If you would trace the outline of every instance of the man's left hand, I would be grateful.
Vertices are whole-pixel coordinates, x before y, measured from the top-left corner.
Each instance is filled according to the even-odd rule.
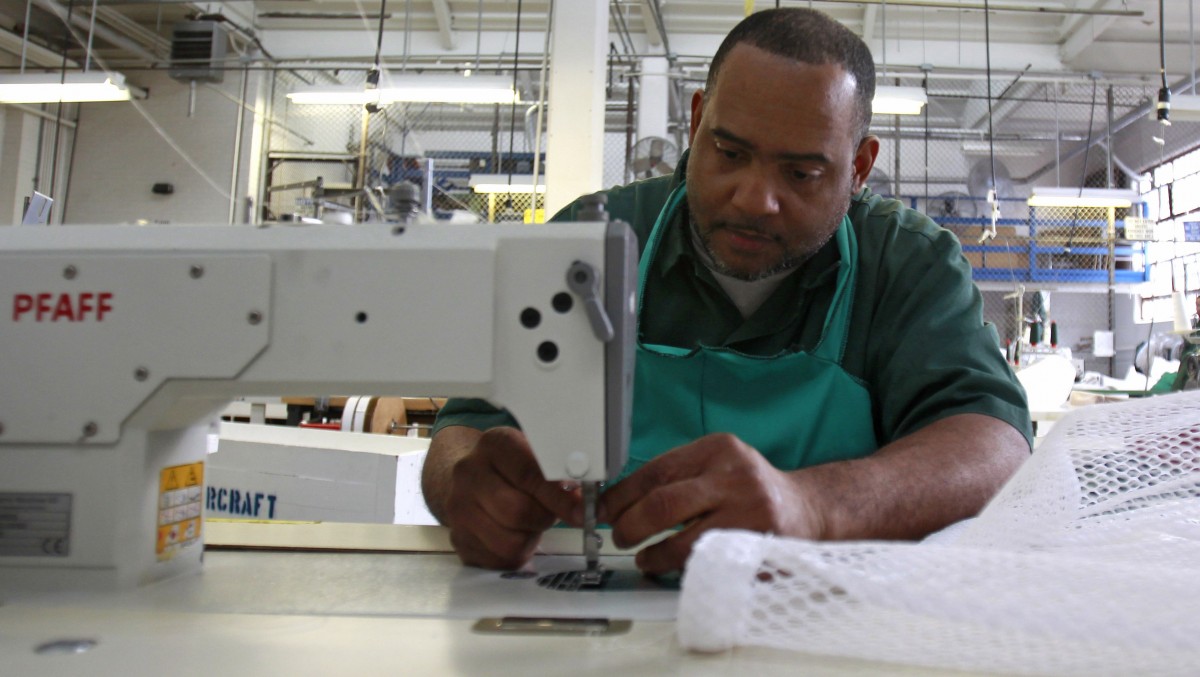
[[[605,492],[600,502],[598,518],[612,525],[612,538],[618,547],[631,547],[659,533],[682,525],[682,529],[673,535],[640,551],[636,558],[637,567],[648,574],[661,574],[681,570],[695,542],[704,531],[715,528],[733,528],[805,538],[818,538],[822,530],[819,512],[812,509],[796,477],[775,468],[756,450],[731,434],[712,434],[660,455]]]

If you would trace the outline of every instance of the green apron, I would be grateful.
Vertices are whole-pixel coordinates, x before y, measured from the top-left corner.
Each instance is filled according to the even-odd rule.
[[[865,387],[840,367],[851,316],[858,258],[856,239],[848,218],[844,216],[835,237],[841,258],[836,291],[818,343],[812,353],[786,352],[770,357],[751,356],[727,348],[702,346],[690,350],[671,346],[643,343],[640,330],[646,281],[666,229],[687,195],[683,184],[673,191],[656,221],[639,264],[638,332],[630,455],[622,478],[658,455],[711,433],[731,433],[756,449],[778,469],[792,470],[817,464],[866,456],[877,449],[870,397]]]

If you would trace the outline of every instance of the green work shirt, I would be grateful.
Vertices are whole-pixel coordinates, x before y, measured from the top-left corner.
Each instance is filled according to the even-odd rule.
[[[982,317],[982,300],[956,237],[923,214],[863,189],[849,201],[848,215],[858,242],[858,277],[848,340],[842,362],[845,371],[865,384],[871,396],[876,437],[881,447],[948,416],[971,413],[987,415],[1009,423],[1032,442],[1032,428],[1024,391],[1001,353],[997,333]],[[833,239],[785,280],[749,318],[744,318],[705,265],[696,257],[687,232],[685,208],[665,235],[657,262],[647,281],[640,338],[646,342],[689,348],[699,345],[727,347],[749,355],[773,356],[785,351],[810,350],[817,342],[835,290],[839,256]],[[611,217],[629,222],[644,247],[650,231],[671,190],[685,179],[686,152],[674,175],[640,181],[607,191],[607,209]],[[511,416],[480,399],[451,399],[439,414],[434,431],[450,425],[466,425],[480,429],[515,424]],[[574,220],[578,200],[556,214],[552,220]]]

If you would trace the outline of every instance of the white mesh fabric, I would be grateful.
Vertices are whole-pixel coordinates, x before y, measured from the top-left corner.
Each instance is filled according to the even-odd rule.
[[[682,645],[701,651],[719,651],[738,645],[756,645],[914,665],[1027,674],[1198,674],[1200,666],[1200,446],[1200,390],[1080,409],[1065,417],[980,515],[919,543],[891,542],[821,543],[732,531],[711,531],[698,542],[687,565],[680,604],[679,635]]]

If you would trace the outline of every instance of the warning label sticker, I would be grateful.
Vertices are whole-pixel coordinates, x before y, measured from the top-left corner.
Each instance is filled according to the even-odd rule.
[[[72,495],[60,493],[0,493],[0,556],[67,557],[70,551],[70,530]]]
[[[201,524],[203,493],[203,462],[166,468],[160,472],[156,549],[157,558],[162,561],[171,559],[184,548],[199,542],[201,534]]]

